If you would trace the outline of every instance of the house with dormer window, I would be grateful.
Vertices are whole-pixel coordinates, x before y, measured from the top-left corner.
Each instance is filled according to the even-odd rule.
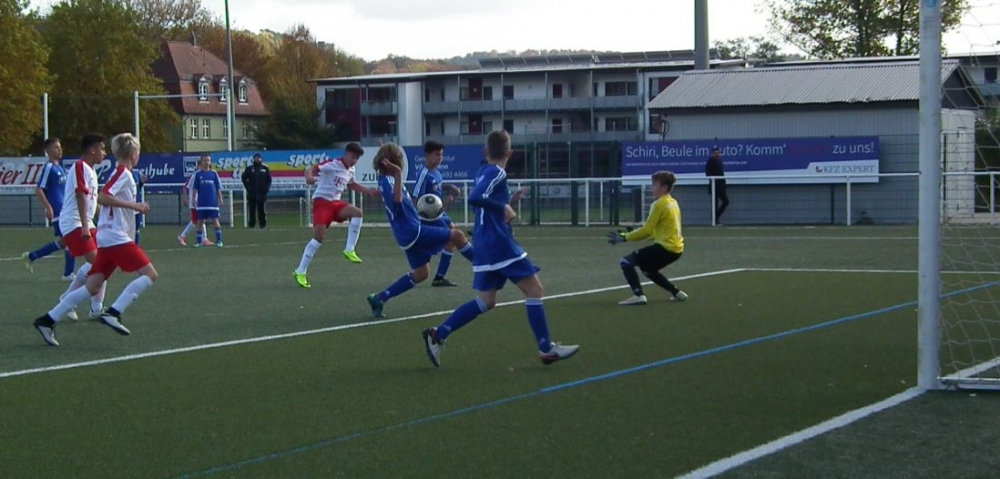
[[[254,81],[236,69],[232,79],[228,78],[227,63],[192,42],[171,42],[161,43],[161,56],[152,66],[153,74],[162,81],[168,94],[184,94],[182,98],[169,98],[170,105],[181,118],[181,124],[176,127],[173,135],[177,150],[194,152],[227,150],[229,134],[234,134],[233,145],[234,150],[254,149],[255,132],[265,118],[269,115]],[[230,127],[227,115],[228,95],[232,88],[235,117],[235,128]]]

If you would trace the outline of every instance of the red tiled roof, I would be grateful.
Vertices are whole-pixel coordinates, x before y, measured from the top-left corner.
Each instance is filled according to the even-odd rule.
[[[198,81],[203,77],[209,78],[209,93],[220,93],[219,80],[227,77],[228,68],[227,63],[201,47],[185,42],[163,42],[160,47],[161,56],[152,66],[153,74],[161,80],[168,94],[198,94]],[[234,68],[233,96],[236,116],[267,116],[269,113],[264,105],[259,92],[254,81]],[[171,107],[180,114],[191,114],[224,116],[227,112],[226,105],[219,97],[208,97],[207,101],[201,101],[198,97],[169,98]],[[248,87],[247,103],[238,102],[238,86],[244,79]]]

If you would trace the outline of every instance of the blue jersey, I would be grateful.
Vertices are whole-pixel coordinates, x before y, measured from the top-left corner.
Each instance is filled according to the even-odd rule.
[[[404,249],[408,249],[418,239],[421,229],[421,221],[414,205],[404,185],[403,184],[402,200],[399,204],[395,202],[394,188],[395,178],[390,176],[379,175],[378,180],[379,189],[386,208],[389,221],[393,234],[399,246]]]
[[[216,172],[211,170],[207,171],[200,170],[195,173],[193,181],[193,188],[197,193],[196,208],[200,210],[219,210],[219,200],[218,195],[221,190],[221,183]]]
[[[417,180],[414,189],[414,197],[418,198],[426,194],[433,194],[444,200],[443,187],[443,178],[441,172],[437,169],[432,171],[423,166],[420,166],[417,175]],[[441,218],[431,223],[447,226],[451,221],[446,212],[441,214]]]
[[[474,206],[474,231],[475,245],[473,265],[473,272],[493,271],[500,269],[516,261],[527,257],[527,253],[514,239],[510,226],[505,219],[505,210],[509,203],[510,197],[505,170],[494,164],[485,164],[477,173],[475,186],[469,196],[469,203]]]
[[[142,174],[133,168],[132,173],[133,179],[136,186],[136,203],[143,203],[143,183],[141,178]]]
[[[54,215],[58,217],[63,206],[65,194],[66,171],[61,165],[51,162],[47,162],[43,167],[38,182],[36,186],[43,191],[46,199],[52,207]]]

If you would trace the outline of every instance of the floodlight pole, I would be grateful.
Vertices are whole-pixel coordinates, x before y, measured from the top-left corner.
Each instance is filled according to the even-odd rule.
[[[694,67],[695,70],[709,70],[709,43],[708,20],[708,0],[694,0],[694,7],[695,52]]]
[[[49,124],[48,93],[44,92],[42,96],[43,114],[43,140],[49,139]]]
[[[225,0],[225,7],[226,36],[228,57],[227,61],[228,65],[228,87],[226,92],[227,96],[227,119],[229,126],[229,133],[227,136],[227,143],[228,151],[233,151],[234,147],[234,137],[236,132],[235,117],[235,108],[232,91],[235,86],[232,49],[231,30],[230,26],[229,1]]]
[[[919,142],[918,249],[918,386],[921,390],[941,389],[939,352],[940,344],[940,282],[941,174],[941,108],[942,104],[941,13],[940,0],[922,0],[920,14],[920,60]]]
[[[139,91],[135,90],[133,93],[133,104],[134,126],[134,135],[136,139],[140,139],[140,128],[139,105]]]

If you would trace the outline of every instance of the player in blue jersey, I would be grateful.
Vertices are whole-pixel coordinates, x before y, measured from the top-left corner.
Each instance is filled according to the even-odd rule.
[[[221,207],[223,203],[221,184],[218,174],[212,168],[212,161],[211,156],[206,154],[202,156],[199,162],[199,171],[196,172],[192,181],[192,187],[194,194],[194,203],[197,209],[197,218],[201,223],[201,227],[198,231],[196,247],[200,247],[203,243],[206,229],[206,220],[212,220],[215,233],[215,245],[223,248],[222,231],[219,219]]]
[[[375,317],[384,317],[382,312],[385,303],[411,289],[417,284],[427,279],[430,273],[429,260],[450,244],[461,250],[466,247],[468,242],[465,236],[460,230],[447,227],[423,224],[403,183],[402,174],[404,155],[402,149],[394,143],[386,143],[380,147],[373,161],[373,167],[378,174],[378,188],[385,205],[389,222],[396,242],[404,251],[411,270],[381,292],[369,295],[367,299]]]
[[[413,199],[415,200],[426,194],[433,194],[442,199],[445,209],[461,192],[456,186],[443,184],[443,177],[438,168],[442,164],[444,149],[444,144],[430,139],[424,144],[425,164],[417,169],[417,179],[413,193]],[[458,286],[446,278],[454,251],[454,247],[450,244],[442,251],[436,273],[431,283],[433,287],[452,286]],[[437,220],[429,221],[424,221],[424,225],[443,227],[454,229],[454,225],[447,213],[443,213]],[[473,257],[472,245],[468,243],[466,247],[459,252],[467,259],[472,261]]]
[[[33,262],[60,250],[64,250],[65,259],[63,281],[72,281],[75,267],[75,259],[65,248],[59,225],[58,218],[62,208],[65,192],[66,172],[60,163],[62,158],[62,149],[60,140],[56,138],[45,139],[43,146],[49,161],[42,168],[38,183],[36,185],[35,193],[45,209],[47,219],[53,227],[56,240],[45,245],[32,252],[26,252],[21,255],[29,272],[33,272]]]
[[[132,174],[136,187],[136,203],[143,204],[144,202],[144,184],[148,179],[147,175],[141,173],[137,170],[133,169]],[[140,244],[140,231],[144,226],[144,214],[137,212],[135,215],[135,236],[134,241],[137,245]]]
[[[506,131],[498,130],[488,134],[486,146],[487,162],[477,173],[475,185],[467,200],[474,206],[474,235],[476,243],[473,265],[474,277],[474,288],[478,293],[478,297],[458,307],[440,326],[422,331],[426,352],[433,365],[439,366],[444,342],[449,335],[496,306],[499,292],[509,279],[525,294],[528,322],[536,338],[541,362],[546,365],[572,357],[579,349],[579,345],[562,345],[551,340],[542,298],[544,290],[537,273],[540,269],[530,261],[526,252],[514,239],[508,223],[517,216],[510,203],[510,198],[505,167],[512,153],[510,138]]]

